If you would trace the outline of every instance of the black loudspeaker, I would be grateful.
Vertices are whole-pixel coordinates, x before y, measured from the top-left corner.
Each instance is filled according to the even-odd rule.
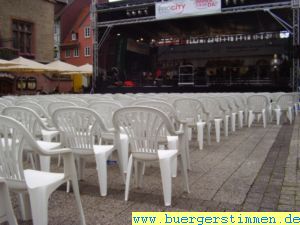
[[[295,45],[293,48],[293,58],[300,58],[300,45]]]

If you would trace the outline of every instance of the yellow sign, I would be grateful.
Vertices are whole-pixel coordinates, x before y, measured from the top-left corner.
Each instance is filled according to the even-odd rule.
[[[279,225],[300,224],[300,212],[235,212],[132,212],[132,225],[149,225],[153,224],[162,225],[181,225],[185,224],[190,225],[249,225],[247,224],[255,225],[266,224]]]

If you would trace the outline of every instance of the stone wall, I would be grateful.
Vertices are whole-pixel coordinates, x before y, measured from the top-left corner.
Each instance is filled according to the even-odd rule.
[[[2,47],[7,47],[12,48],[12,20],[15,19],[19,20],[26,21],[33,23],[34,30],[33,39],[33,53],[35,57],[35,60],[42,62],[48,62],[53,61],[54,51],[53,52],[54,44],[54,5],[53,1],[43,0],[15,0],[11,1],[5,0],[0,0],[0,37],[2,40]]]

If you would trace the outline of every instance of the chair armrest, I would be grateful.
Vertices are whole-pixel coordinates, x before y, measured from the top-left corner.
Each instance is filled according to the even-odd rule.
[[[69,148],[60,148],[62,149],[58,149],[48,150],[40,149],[39,154],[46,156],[51,156],[60,154],[62,155],[70,153],[72,153],[72,150]]]
[[[107,128],[107,132],[112,133],[116,132],[115,131],[115,129],[113,128]]]

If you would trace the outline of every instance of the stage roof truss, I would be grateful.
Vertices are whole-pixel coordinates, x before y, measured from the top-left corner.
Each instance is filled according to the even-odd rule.
[[[241,6],[231,7],[227,8],[223,8],[221,14],[241,13],[246,12],[270,10],[277,9],[292,8],[296,3],[292,2],[295,1],[299,2],[298,1],[300,0],[293,0],[289,2],[285,1],[272,3],[262,4],[253,5]],[[97,27],[106,27],[111,25],[116,26],[143,23],[149,22],[160,21],[154,16],[150,16],[146,17],[130,18],[127,19],[110,21],[100,22],[97,23]],[[105,12],[109,12],[121,10],[131,10],[143,7],[152,6],[156,4],[153,1],[152,3],[136,4],[129,5],[125,6],[112,8],[98,9],[94,10],[98,13]]]
[[[252,5],[231,7],[227,8],[223,8],[221,14],[228,14],[248,12],[261,11],[266,11],[291,34],[293,34],[293,46],[300,46],[300,23],[299,19],[300,15],[300,0],[292,0],[290,1],[286,1],[263,4]],[[94,31],[98,31],[99,28],[106,28],[106,35],[105,35],[101,37],[100,41],[98,43],[98,32],[94,32],[95,39],[94,60],[94,67],[93,88],[95,85],[95,81],[99,71],[98,64],[98,56],[102,43],[106,38],[106,36],[110,33],[110,29],[114,26],[119,26],[132,24],[147,23],[152,22],[159,21],[155,16],[151,16],[135,18],[131,18],[120,20],[109,21],[101,22],[96,22],[98,13],[105,12],[109,12],[121,10],[126,10],[137,9],[141,7],[151,7],[155,5],[155,2],[143,3],[139,3],[135,2],[123,6],[119,6],[111,8],[105,8],[97,7],[98,3],[98,0],[92,0],[93,4],[92,3],[93,25]],[[292,85],[294,91],[298,91],[300,74],[300,62],[298,58],[293,59]],[[291,25],[270,10],[276,10],[278,9],[293,9],[293,24]]]
[[[286,29],[286,31],[287,31],[291,34],[293,35],[293,29],[292,25],[291,25],[283,19],[278,16],[269,9],[265,9],[264,11],[269,13],[279,24],[282,24],[280,25]]]

